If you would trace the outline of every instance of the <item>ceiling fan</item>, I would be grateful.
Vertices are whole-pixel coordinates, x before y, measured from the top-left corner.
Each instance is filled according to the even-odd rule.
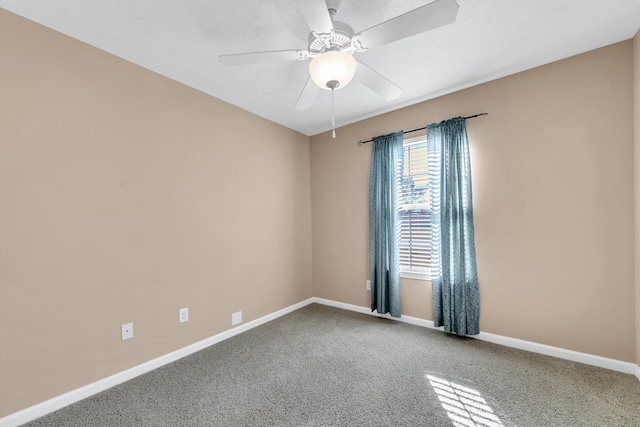
[[[455,0],[437,0],[358,33],[345,23],[332,20],[336,10],[327,7],[325,0],[297,0],[300,9],[311,30],[307,49],[269,51],[220,55],[219,59],[221,63],[231,66],[271,62],[304,60],[313,58],[309,66],[310,77],[295,106],[296,110],[304,110],[311,107],[320,89],[333,90],[346,86],[354,77],[371,90],[387,100],[395,99],[402,93],[402,89],[371,68],[353,58],[353,53],[364,51],[449,24],[455,21],[459,7]]]

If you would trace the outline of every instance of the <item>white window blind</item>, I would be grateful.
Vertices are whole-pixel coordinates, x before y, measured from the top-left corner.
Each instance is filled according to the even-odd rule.
[[[429,208],[429,194],[427,160],[426,136],[407,139],[404,142],[404,163],[400,188],[397,194],[400,223],[400,276],[422,279],[429,279],[431,263],[430,241],[431,237],[431,212]]]

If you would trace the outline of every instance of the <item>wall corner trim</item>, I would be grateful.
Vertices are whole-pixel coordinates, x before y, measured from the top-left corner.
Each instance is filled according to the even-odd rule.
[[[151,360],[92,383],[11,414],[0,418],[0,427],[15,427],[41,417],[69,405],[118,385],[136,377],[173,362],[246,331],[297,310],[314,302],[314,298],[310,298],[277,311],[210,337],[180,349]]]
[[[480,332],[479,335],[469,337],[505,346],[586,364],[633,375],[640,381],[640,366],[632,363],[574,351],[570,350],[498,335],[484,332]],[[334,307],[385,318],[415,325],[440,330],[444,329],[441,327],[435,327],[433,321],[403,315],[399,318],[394,318],[387,314],[381,315],[374,313],[368,308],[320,298],[313,298],[313,302]]]

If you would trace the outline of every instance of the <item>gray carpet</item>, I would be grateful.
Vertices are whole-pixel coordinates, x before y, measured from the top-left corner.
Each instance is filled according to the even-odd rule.
[[[477,340],[446,335],[442,332],[319,305],[313,304],[32,422],[28,426],[421,426],[640,426],[640,383],[634,376],[509,348]]]

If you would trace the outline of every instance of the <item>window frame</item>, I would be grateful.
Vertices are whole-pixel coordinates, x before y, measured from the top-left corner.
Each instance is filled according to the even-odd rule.
[[[430,265],[428,271],[418,270],[400,266],[400,277],[409,279],[429,281],[431,280]],[[426,134],[415,137],[403,139],[403,157],[407,147],[414,145],[426,143]],[[400,216],[401,212],[410,209],[400,209],[403,207],[409,206],[420,207],[424,206],[431,214],[431,210],[428,203],[424,204],[410,205],[400,205],[400,200],[398,200],[398,215]],[[398,237],[398,244],[400,248],[400,240],[401,234]],[[404,169],[402,172],[401,179],[404,175]]]

